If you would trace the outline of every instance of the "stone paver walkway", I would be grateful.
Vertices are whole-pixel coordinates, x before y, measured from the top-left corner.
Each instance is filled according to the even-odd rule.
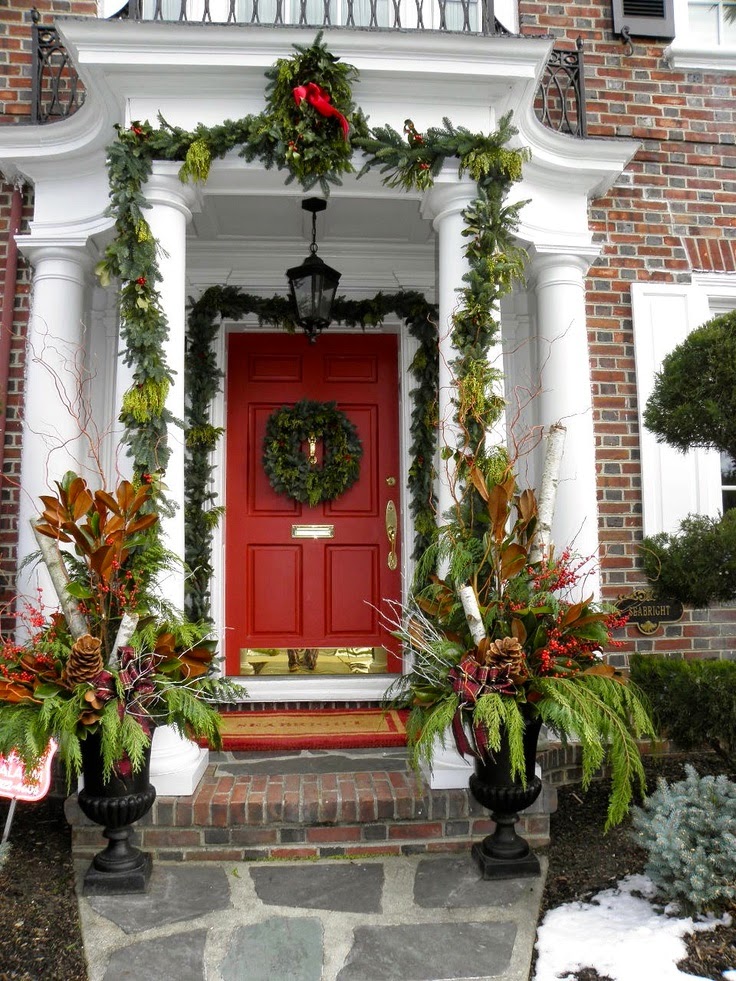
[[[139,981],[143,976],[162,981],[471,981],[527,981],[544,878],[483,881],[469,854],[428,858],[417,855],[309,862],[220,863],[155,863],[148,895],[79,898],[90,981]],[[79,864],[80,882],[86,866]]]

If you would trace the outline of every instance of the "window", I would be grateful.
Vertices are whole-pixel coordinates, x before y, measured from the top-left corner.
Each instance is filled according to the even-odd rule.
[[[721,453],[720,458],[721,465],[722,497],[722,511],[725,512],[730,509],[736,508],[736,462],[728,453]]]
[[[689,29],[694,39],[708,44],[721,45],[736,44],[736,0],[689,0],[688,7],[688,19]]]
[[[736,0],[674,0],[675,29],[676,35],[672,43],[664,52],[670,67],[687,70],[715,70],[736,71]]]

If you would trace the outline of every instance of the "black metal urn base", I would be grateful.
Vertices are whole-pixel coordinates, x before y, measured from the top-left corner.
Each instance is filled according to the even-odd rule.
[[[535,773],[536,748],[542,720],[527,721],[524,736],[526,787],[519,779],[511,781],[508,745],[503,733],[500,750],[489,760],[476,760],[476,771],[469,779],[470,790],[476,800],[491,811],[491,816],[496,825],[495,830],[481,842],[472,847],[472,854],[481,869],[483,879],[510,878],[540,875],[540,862],[525,839],[516,833],[515,826],[520,812],[531,805],[541,793],[543,783]]]
[[[156,799],[156,792],[149,779],[150,747],[144,765],[138,773],[122,776],[114,772],[107,784],[103,782],[99,738],[94,734],[82,742],[84,788],[78,793],[78,804],[83,813],[94,822],[104,826],[103,836],[108,839],[108,846],[95,856],[85,876],[83,892],[89,895],[111,895],[125,893],[142,893],[147,890],[152,868],[152,857],[131,844],[130,839],[133,833],[131,825],[149,811]]]

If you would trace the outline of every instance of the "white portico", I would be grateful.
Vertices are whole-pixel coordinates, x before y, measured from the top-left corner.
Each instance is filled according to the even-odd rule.
[[[68,468],[92,476],[97,453],[108,480],[127,468],[115,422],[128,377],[115,328],[115,290],[100,291],[92,271],[110,236],[105,148],[115,137],[114,126],[162,116],[168,123],[190,129],[262,110],[266,68],[314,35],[297,29],[233,29],[227,26],[70,20],[58,24],[88,92],[85,106],[69,120],[44,128],[7,128],[0,131],[0,167],[9,178],[31,182],[35,189],[35,217],[18,243],[35,268],[27,375],[20,557],[35,548],[27,528],[39,494]],[[583,555],[598,554],[593,427],[584,294],[584,275],[600,248],[588,228],[588,202],[610,188],[636,149],[631,142],[580,141],[545,130],[534,116],[533,101],[552,41],[543,39],[327,30],[325,38],[333,53],[359,70],[353,96],[373,125],[389,124],[400,131],[409,117],[420,132],[447,119],[474,132],[491,132],[509,110],[519,133],[514,142],[532,152],[514,196],[526,201],[518,236],[530,255],[527,282],[502,309],[504,364],[510,406],[522,386],[535,394],[513,418],[515,443],[562,420],[568,430],[552,538],[572,545]],[[209,181],[200,187],[180,183],[175,162],[157,162],[146,189],[148,223],[160,247],[161,297],[170,332],[165,356],[176,377],[167,404],[175,418],[183,417],[186,301],[210,285],[233,284],[264,295],[285,291],[284,270],[302,258],[308,236],[300,206],[301,188],[233,154],[213,164]],[[422,195],[384,187],[374,172],[359,180],[351,176],[332,192],[320,243],[321,254],[342,271],[341,292],[357,297],[399,289],[419,290],[439,305],[441,437],[451,443],[450,321],[465,271],[462,211],[474,199],[474,184],[446,167],[433,188]],[[249,696],[258,701],[318,701],[328,696],[320,679],[263,678],[248,679]],[[408,468],[408,365],[412,341],[388,324],[385,329],[399,332],[400,442],[404,477]],[[332,679],[330,699],[373,699],[385,690],[385,677]],[[183,503],[185,456],[180,430],[169,432],[172,453],[165,479],[172,500]],[[203,764],[204,754],[183,748],[166,752],[169,771],[178,752],[187,775],[158,791],[188,793]],[[184,555],[184,512],[181,506],[163,525],[169,549]],[[216,558],[215,615],[220,638],[224,637],[224,561]],[[80,413],[69,410],[83,379],[92,421],[80,431]],[[168,598],[182,605],[183,573],[162,584]],[[537,448],[519,468],[533,481],[539,472]],[[402,501],[400,530],[406,543],[412,539],[408,507]],[[404,579],[408,581],[410,548],[404,548]],[[222,403],[215,410],[215,425],[225,417]],[[449,500],[441,478],[440,507]]]

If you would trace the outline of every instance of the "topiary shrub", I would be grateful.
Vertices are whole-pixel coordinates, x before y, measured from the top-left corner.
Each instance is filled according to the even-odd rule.
[[[635,654],[630,657],[630,676],[648,698],[658,731],[661,735],[670,739],[682,750],[693,750],[708,746],[716,752],[733,768],[736,764],[736,662],[711,660],[674,660],[648,655]]]
[[[645,425],[658,439],[684,451],[696,446],[723,450],[736,457],[736,310],[714,318],[690,333],[686,339],[664,358],[643,416]]]
[[[633,824],[641,844],[649,854],[645,871],[660,894],[685,912],[700,913],[708,911],[717,912],[733,904],[736,899],[736,784],[723,775],[700,777],[692,766],[687,765],[685,780],[669,785],[660,777],[656,792],[644,800],[643,808],[633,808]]]
[[[644,570],[656,594],[692,606],[702,608],[714,603],[732,600],[736,595],[736,510],[728,510],[720,520],[704,516],[690,515],[683,521],[675,534],[662,533],[644,538],[640,549]]]

